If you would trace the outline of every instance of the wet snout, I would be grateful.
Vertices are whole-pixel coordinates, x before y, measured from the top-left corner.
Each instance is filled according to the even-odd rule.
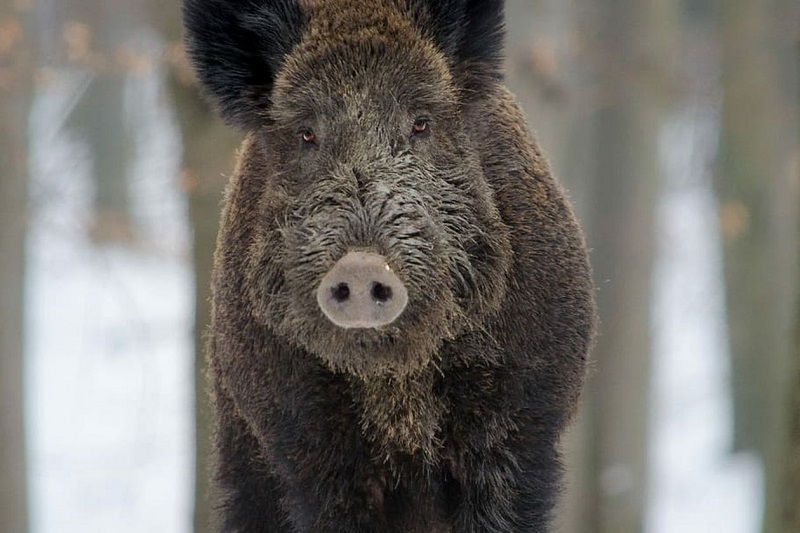
[[[392,323],[404,310],[408,300],[407,291],[400,279],[394,274],[382,255],[364,252],[350,252],[340,259],[323,278],[317,290],[317,301],[320,308],[327,318],[336,325],[343,328],[375,328]]]

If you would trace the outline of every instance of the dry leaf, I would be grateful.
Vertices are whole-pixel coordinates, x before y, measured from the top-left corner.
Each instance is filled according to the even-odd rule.
[[[730,201],[724,203],[720,206],[719,213],[720,228],[723,238],[726,242],[730,242],[745,233],[749,229],[750,223],[750,212],[746,205],[738,201]]]
[[[21,39],[23,34],[22,27],[18,19],[14,17],[6,17],[0,21],[0,55],[6,55],[10,53],[15,46]]]

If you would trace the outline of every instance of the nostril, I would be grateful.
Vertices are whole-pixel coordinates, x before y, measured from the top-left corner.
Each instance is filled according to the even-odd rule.
[[[378,282],[375,282],[372,287],[371,292],[372,297],[378,302],[382,303],[386,302],[392,298],[392,291],[391,287]]]
[[[350,295],[350,289],[347,283],[341,283],[331,289],[331,294],[334,300],[341,303],[349,299]]]

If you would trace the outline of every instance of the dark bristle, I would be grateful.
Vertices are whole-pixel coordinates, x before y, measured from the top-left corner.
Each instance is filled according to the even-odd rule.
[[[467,93],[475,93],[484,83],[503,79],[503,52],[505,32],[504,19],[504,0],[416,0],[418,23],[423,31],[452,61],[455,71],[459,75]]]
[[[244,129],[258,128],[263,113],[269,106],[270,95],[276,76],[285,56],[300,39],[305,23],[304,16],[295,0],[268,0],[257,2],[246,0],[186,0],[183,9],[187,51],[205,92],[214,102],[225,120]]]

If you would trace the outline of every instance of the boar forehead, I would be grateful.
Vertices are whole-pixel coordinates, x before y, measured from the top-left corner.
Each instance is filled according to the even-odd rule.
[[[453,108],[459,98],[445,57],[428,39],[424,38],[406,17],[392,3],[379,1],[374,9],[365,9],[363,4],[346,2],[329,4],[324,2],[310,9],[309,23],[303,38],[286,59],[278,75],[273,96],[273,117],[279,119],[312,119],[321,116],[334,116],[344,112],[362,114],[372,112],[383,114],[410,112],[444,112]]]

